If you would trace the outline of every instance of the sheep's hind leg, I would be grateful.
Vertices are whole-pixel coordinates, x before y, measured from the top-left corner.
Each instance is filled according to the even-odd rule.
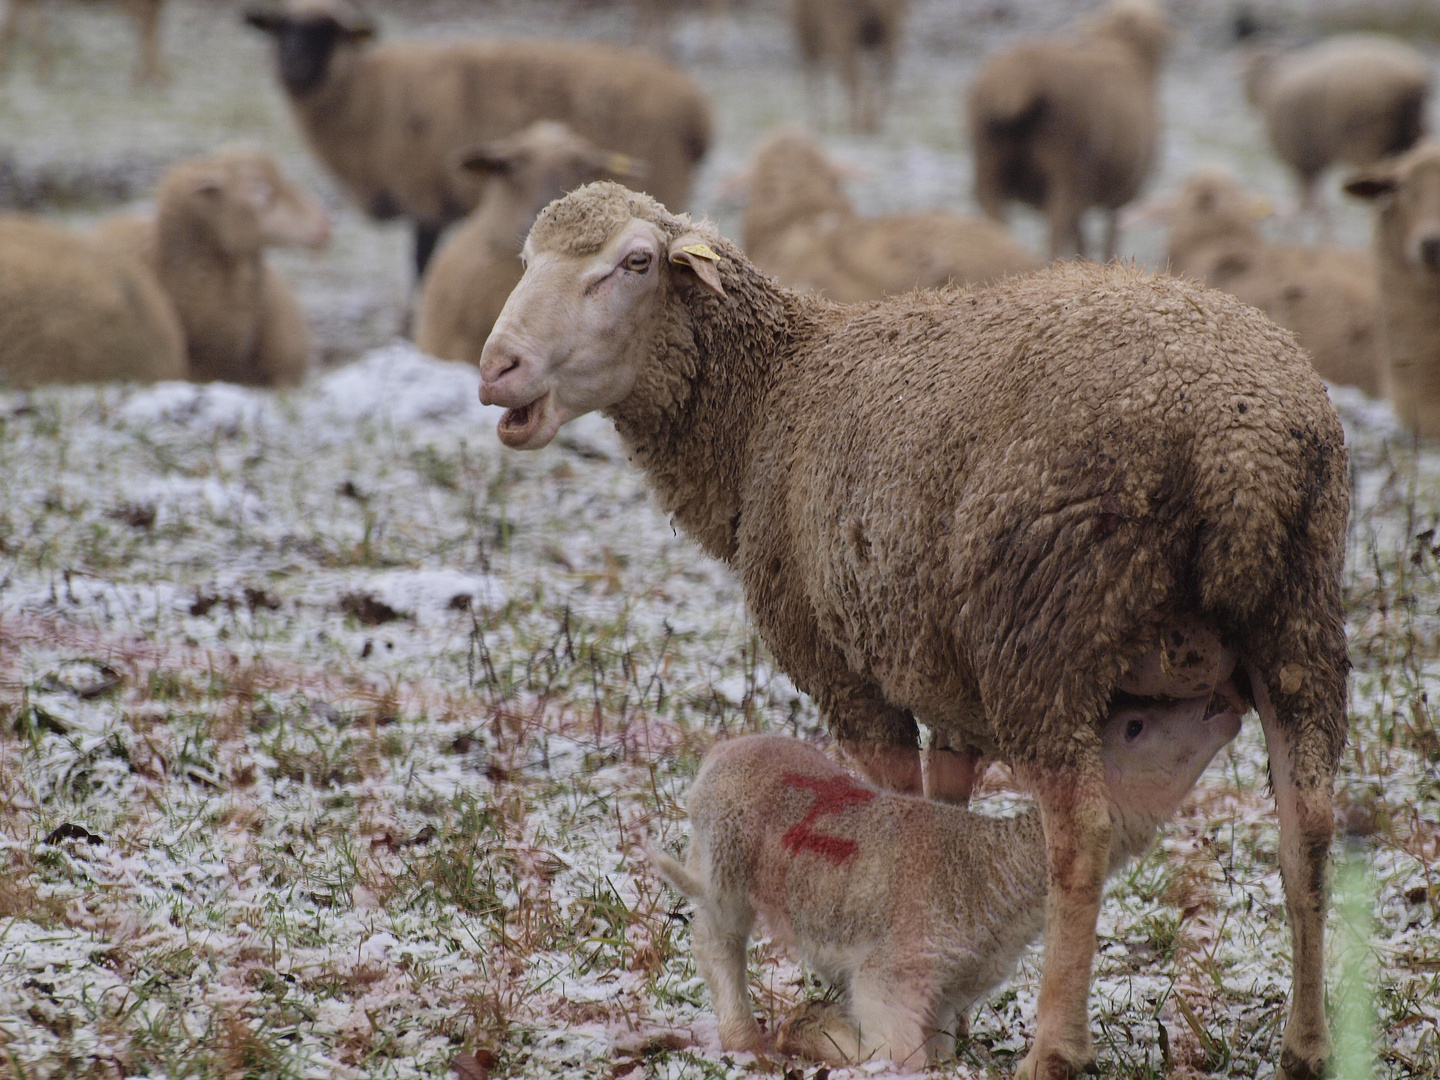
[[[718,1020],[722,1049],[729,1051],[753,1051],[763,1048],[763,1037],[754,1016],[748,991],[746,964],[746,951],[754,916],[747,906],[730,910],[714,910],[710,902],[702,902],[696,906],[692,929],[692,940],[697,967],[709,990]]]

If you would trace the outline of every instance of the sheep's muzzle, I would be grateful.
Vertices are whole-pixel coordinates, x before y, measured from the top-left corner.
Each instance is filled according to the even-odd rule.
[[[536,448],[531,446],[531,442],[540,433],[544,423],[546,407],[548,403],[549,391],[527,404],[508,408],[499,421],[497,428],[497,434],[502,443],[509,447],[517,449]]]

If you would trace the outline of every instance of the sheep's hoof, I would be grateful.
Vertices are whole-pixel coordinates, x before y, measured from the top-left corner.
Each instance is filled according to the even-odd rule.
[[[858,1048],[854,1027],[842,1005],[832,1001],[806,1001],[788,1015],[777,1031],[774,1047],[779,1054],[835,1065],[845,1065],[855,1060]]]
[[[1283,1048],[1276,1080],[1318,1080],[1332,1075],[1332,1063],[1324,1053],[1318,1055],[1312,1060],[1307,1060],[1290,1048]]]
[[[1017,1080],[1074,1080],[1087,1074],[1098,1074],[1098,1066],[1093,1056],[1080,1064],[1068,1060],[1056,1051],[1048,1051],[1041,1053],[1033,1048],[1022,1062],[1017,1073]]]

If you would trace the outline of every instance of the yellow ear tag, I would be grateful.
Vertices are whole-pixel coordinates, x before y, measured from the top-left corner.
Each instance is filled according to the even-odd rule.
[[[720,257],[711,249],[706,245],[702,243],[698,243],[685,246],[681,249],[684,253],[713,262],[720,262]]]
[[[619,153],[613,153],[609,155],[606,168],[611,172],[618,175],[628,175],[634,170],[633,159],[626,155]]]

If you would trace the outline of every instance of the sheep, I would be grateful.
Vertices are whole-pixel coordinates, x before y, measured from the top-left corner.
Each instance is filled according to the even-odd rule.
[[[1425,439],[1440,436],[1440,142],[1426,140],[1401,157],[1373,165],[1348,179],[1343,188],[1350,195],[1377,202],[1374,249],[1377,258],[1381,313],[1382,388],[1403,423]]]
[[[224,381],[251,385],[294,386],[302,382],[311,344],[305,317],[285,280],[264,262],[263,249],[269,246],[325,247],[330,235],[330,218],[321,204],[286,178],[270,153],[258,149],[237,148],[178,163],[161,179],[154,222],[124,217],[105,224],[100,231],[115,248],[131,250],[150,264],[169,297],[184,329],[189,377],[197,381]]]
[[[1049,875],[1037,1038],[1021,1070],[1028,1076],[1062,1074],[1094,1062],[1086,1009],[1097,912],[1111,838],[1096,725],[1118,695],[1254,702],[1266,735],[1280,824],[1280,862],[1292,926],[1295,981],[1279,1076],[1316,1076],[1330,1054],[1323,985],[1324,895],[1335,771],[1346,734],[1346,649],[1341,581],[1349,498],[1345,436],[1323,386],[1291,334],[1229,295],[1126,265],[1067,262],[981,288],[920,291],[863,305],[841,305],[778,286],[710,225],[673,215],[652,199],[605,181],[577,189],[540,213],[522,251],[527,266],[481,353],[481,401],[505,407],[496,434],[511,449],[540,449],[572,418],[602,409],[675,523],[739,574],[753,621],[779,668],[816,702],[842,749],[871,779],[899,792],[922,790],[917,716],[964,762],[970,748],[1011,763],[1040,803]],[[965,782],[947,767],[931,790]]]
[[[458,165],[488,179],[483,201],[446,241],[434,258],[423,283],[415,336],[418,349],[441,358],[478,364],[481,349],[506,299],[521,275],[520,248],[536,215],[545,205],[579,185],[604,177],[637,178],[644,174],[644,165],[629,156],[602,150],[556,121],[538,121],[517,135],[474,148],[460,155]]]
[[[975,157],[974,195],[985,214],[1002,221],[1007,202],[1014,200],[1041,210],[1049,221],[1052,258],[1085,253],[1079,220],[1085,209],[1098,206],[1108,215],[1102,258],[1113,258],[1117,241],[1117,210],[1136,196],[1154,165],[1160,122],[1156,85],[1160,63],[1170,36],[1163,14],[1146,0],[1114,0],[1083,40],[1024,43],[990,58],[965,94],[965,109]]]
[[[662,878],[694,902],[693,944],[697,966],[708,985],[726,1051],[761,1051],[766,1048],[747,999],[745,952],[758,913],[774,939],[793,945],[808,965],[844,994],[843,1003],[810,1002],[780,1028],[775,1046],[780,1052],[844,1065],[883,1055],[912,1068],[936,1063],[973,1005],[1011,975],[1024,949],[1044,930],[1045,839],[1039,813],[1032,808],[1016,817],[998,818],[866,786],[802,740],[755,734],[719,743],[708,752],[687,798],[693,836],[685,866],[652,848],[646,854]],[[1240,718],[1228,705],[1215,713],[1127,705],[1110,711],[1099,732],[1112,828],[1107,877],[1145,849],[1214,756],[1239,730]]]
[[[422,277],[441,231],[473,209],[479,196],[474,183],[451,167],[453,154],[482,142],[507,136],[540,119],[562,120],[594,143],[648,162],[650,190],[673,206],[687,202],[693,171],[711,143],[710,107],[698,88],[676,67],[646,52],[556,41],[410,42],[369,46],[376,29],[345,0],[282,0],[280,4],[248,9],[247,23],[275,37],[279,73],[293,112],[311,148],[369,215],[381,220],[404,216],[414,223],[416,278]]]
[[[140,261],[112,251],[92,235],[73,232],[17,215],[0,215],[0,378],[13,385],[27,387],[44,383],[79,383],[127,380],[145,382],[184,378],[185,369],[184,340],[179,322],[153,272]]]
[[[849,100],[849,126],[857,132],[876,132],[886,110],[894,75],[898,47],[909,0],[790,0],[791,21],[805,76],[813,121],[822,127],[824,66],[836,66]]]
[[[136,84],[160,84],[168,81],[169,75],[159,40],[160,16],[164,0],[123,0],[122,5],[136,25],[139,48],[134,76]],[[9,0],[4,24],[0,31],[0,70],[7,66],[25,22],[31,25],[30,35],[42,75],[48,75],[52,60],[52,50],[47,40],[46,25],[46,9],[41,0]]]
[[[1329,222],[1318,194],[1318,182],[1325,169],[1338,161],[1361,167],[1409,149],[1423,133],[1426,102],[1432,86],[1429,63],[1420,52],[1399,40],[1374,34],[1350,34],[1333,37],[1286,55],[1265,49],[1251,53],[1245,65],[1244,86],[1249,103],[1262,113],[1270,145],[1294,172],[1300,187],[1302,212],[1320,215],[1327,230]]]
[[[1041,268],[1042,262],[993,222],[938,210],[895,214],[861,220],[842,188],[842,175],[812,138],[794,129],[781,129],[762,142],[748,171],[750,196],[743,224],[743,246],[756,265],[787,285],[819,292],[839,302],[870,300],[920,287],[975,283]]]
[[[1375,260],[1369,253],[1330,246],[1271,245],[1263,238],[1258,224],[1257,203],[1227,174],[1217,170],[1202,170],[1189,178],[1175,197],[1153,211],[1171,220],[1168,260],[1171,272],[1197,278],[1262,310],[1282,326],[1294,331],[1320,375],[1329,382],[1355,386],[1372,395],[1379,393],[1381,362],[1379,350],[1380,301]]]

